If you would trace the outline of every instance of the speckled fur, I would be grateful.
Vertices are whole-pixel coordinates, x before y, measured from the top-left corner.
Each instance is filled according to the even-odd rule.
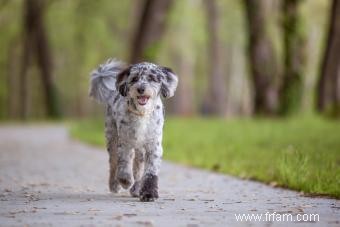
[[[130,188],[130,192],[132,196],[139,196],[142,201],[152,201],[158,197],[158,174],[160,169],[163,150],[162,145],[162,134],[164,119],[164,108],[160,96],[168,98],[173,96],[177,86],[178,80],[176,75],[168,68],[145,62],[125,67],[124,63],[110,59],[106,63],[99,66],[99,68],[92,72],[91,79],[90,96],[94,98],[98,101],[106,105],[106,111],[105,132],[107,144],[107,149],[110,156],[110,170],[109,187],[112,192],[118,192],[121,186],[126,189]],[[145,88],[143,94],[150,97],[146,105],[139,105],[137,101],[138,91],[141,87]]]

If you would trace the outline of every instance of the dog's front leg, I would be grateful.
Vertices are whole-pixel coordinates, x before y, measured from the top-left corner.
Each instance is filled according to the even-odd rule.
[[[157,142],[153,142],[146,145],[145,165],[145,169],[144,174],[142,179],[142,183],[140,193],[140,200],[143,201],[153,201],[158,198],[158,174],[160,169],[163,150],[160,142],[158,140]]]
[[[118,149],[117,155],[118,153],[117,173],[117,179],[121,185],[124,189],[128,189],[132,184],[133,180],[132,169],[133,151],[134,152],[133,148],[132,148],[126,144],[119,142],[118,143]]]
[[[144,154],[144,149],[135,149],[135,153],[133,167],[134,184],[133,185],[130,189],[130,194],[134,197],[139,197],[140,193],[141,180],[144,172],[144,165],[145,161]]]
[[[106,145],[109,154],[110,172],[109,183],[109,187],[111,192],[115,193],[119,192],[120,188],[120,184],[116,178],[117,170],[117,138],[118,138],[116,125],[114,120],[112,117],[112,113],[111,108],[112,107],[108,106],[107,111],[107,116],[105,124]]]

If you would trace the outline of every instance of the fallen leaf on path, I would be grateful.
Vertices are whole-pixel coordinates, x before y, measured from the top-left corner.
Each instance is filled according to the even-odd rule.
[[[32,207],[35,209],[48,209],[45,207]]]
[[[175,199],[173,198],[165,198],[162,200],[171,201],[175,201]]]
[[[79,211],[72,211],[68,212],[64,211],[66,212],[56,212],[53,214],[58,215],[76,215],[80,213]]]
[[[88,211],[101,211],[103,210],[93,208],[89,208],[91,209],[88,209]]]
[[[130,213],[130,215],[128,212],[127,214],[123,214],[123,216],[129,217],[133,217],[138,215],[134,213]]]
[[[154,226],[152,221],[138,221],[135,223],[147,226]]]
[[[119,215],[112,218],[114,220],[122,220],[123,218],[123,216],[121,215]]]
[[[13,211],[7,212],[12,215],[21,213],[25,213],[28,211],[24,210],[20,210],[16,211]]]
[[[210,202],[214,201],[214,199],[201,199],[201,201]]]

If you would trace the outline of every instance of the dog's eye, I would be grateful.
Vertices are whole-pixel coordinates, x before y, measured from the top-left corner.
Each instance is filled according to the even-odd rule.
[[[133,77],[131,81],[133,83],[137,82],[139,79],[138,77]]]
[[[157,80],[155,76],[153,75],[149,75],[148,77],[148,81],[151,82],[157,82]]]

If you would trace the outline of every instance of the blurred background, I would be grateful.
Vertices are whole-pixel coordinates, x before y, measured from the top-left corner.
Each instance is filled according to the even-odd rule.
[[[319,0],[274,0],[270,1],[206,0],[127,0],[121,1],[99,0],[0,0],[0,73],[0,119],[29,119],[95,116],[102,113],[102,109],[88,98],[89,73],[108,58],[113,57],[132,63],[143,61],[150,61],[170,67],[179,75],[180,82],[176,97],[167,104],[167,112],[177,115],[191,116],[196,115],[213,115],[226,117],[259,115],[274,116],[316,111],[334,115],[339,113],[340,94],[339,65],[339,28],[335,29],[339,22],[340,12],[336,13],[331,1]]]
[[[169,117],[166,122],[164,143],[167,159],[288,187],[308,192],[340,196],[340,130],[338,118],[340,111],[340,0],[129,0],[120,1],[104,0],[0,0],[0,120],[5,121],[23,121],[47,119],[65,119],[76,122],[71,131],[75,137],[94,144],[104,146],[103,125],[103,107],[88,98],[89,73],[101,63],[112,57],[131,63],[149,61],[172,68],[179,76],[179,85],[174,98],[166,101],[166,111]]]

